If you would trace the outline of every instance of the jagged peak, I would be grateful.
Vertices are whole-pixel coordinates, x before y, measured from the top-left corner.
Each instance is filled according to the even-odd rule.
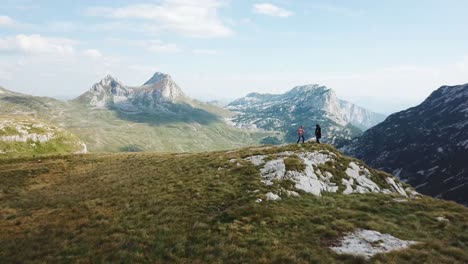
[[[112,74],[108,74],[103,78],[101,79],[99,83],[108,83],[113,82],[120,83],[120,81],[116,78],[111,75]]]
[[[153,75],[149,80],[144,83],[144,85],[148,85],[158,83],[163,80],[172,80],[171,76],[167,74],[161,72],[157,72],[153,74]]]
[[[116,78],[109,74],[108,74],[98,82],[92,86],[91,90],[101,89],[97,87],[107,87],[109,86],[113,88],[116,87],[120,86],[123,87],[124,85]]]

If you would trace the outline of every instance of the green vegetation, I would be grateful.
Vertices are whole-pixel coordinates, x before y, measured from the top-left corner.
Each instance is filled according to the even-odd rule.
[[[284,160],[286,170],[302,172],[305,170],[306,166],[303,162],[298,156],[294,155],[287,157]]]
[[[17,129],[13,127],[5,127],[1,129],[0,130],[0,136],[6,136],[17,135],[18,133]]]
[[[301,192],[301,197],[282,196],[280,201],[255,203],[274,187],[261,184],[258,168],[242,159],[249,156],[262,154],[271,155],[282,151],[317,150],[338,152],[330,146],[310,144],[300,146],[292,145],[276,148],[246,148],[235,151],[188,154],[129,153],[55,156],[36,158],[0,159],[0,258],[4,263],[47,262],[197,263],[366,263],[362,258],[335,255],[328,247],[344,234],[357,228],[365,228],[391,234],[399,238],[422,242],[408,249],[376,256],[370,260],[375,263],[468,263],[468,209],[455,203],[425,197],[397,203],[393,196],[380,194],[328,194],[318,197]],[[435,219],[440,215],[450,221],[444,224]]]
[[[40,121],[24,116],[14,116],[10,117],[0,116],[0,158],[8,158],[22,156],[35,156],[57,154],[63,154],[79,152],[83,151],[83,146],[77,137],[63,130]],[[49,134],[51,137],[45,141],[40,141],[33,138],[32,136],[39,136],[48,137]],[[27,140],[16,140],[11,138],[14,137],[25,137]]]

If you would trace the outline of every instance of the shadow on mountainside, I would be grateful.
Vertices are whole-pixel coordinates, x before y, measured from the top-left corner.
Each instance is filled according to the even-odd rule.
[[[148,108],[138,112],[121,110],[123,109],[115,105],[112,109],[117,113],[118,118],[128,121],[140,123],[146,123],[152,125],[162,125],[174,123],[198,123],[202,125],[208,125],[215,122],[222,122],[221,117],[202,109],[196,108],[184,103],[175,103],[167,102],[156,108]]]

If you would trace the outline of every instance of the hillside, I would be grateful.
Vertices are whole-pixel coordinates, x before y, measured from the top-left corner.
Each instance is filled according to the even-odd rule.
[[[65,102],[45,97],[38,97],[21,94],[2,89],[0,95],[0,111],[7,116],[27,115],[39,118],[64,129],[68,130],[85,142],[91,152],[148,151],[169,152],[177,152],[219,150],[257,144],[264,138],[270,136],[271,132],[259,132],[245,131],[230,126],[223,120],[233,115],[229,111],[212,105],[194,100],[184,95],[180,88],[169,75],[157,73],[141,87],[130,87],[123,84],[112,76],[108,76],[92,86],[89,90],[79,97],[71,101]]]
[[[300,125],[304,125],[306,129],[306,136],[310,138],[315,138],[314,132],[315,128],[315,124],[320,124],[323,131],[322,135],[324,142],[330,143],[339,146],[355,137],[359,135],[365,130],[375,125],[384,120],[385,116],[380,114],[375,113],[338,98],[333,90],[324,86],[314,85],[297,86],[285,94],[264,94],[252,93],[229,104],[226,108],[237,114],[229,120],[237,127],[279,132],[283,134],[279,139],[282,142],[294,142],[297,138],[297,130]]]
[[[0,116],[0,158],[20,156],[46,155],[55,154],[80,153],[86,153],[87,150],[86,145],[75,136],[64,130],[38,120],[25,116]]]
[[[417,106],[391,115],[382,123],[370,129],[343,149],[348,154],[363,160],[372,166],[396,175],[402,180],[416,187],[419,192],[432,196],[456,201],[468,206],[468,84],[453,86],[444,86],[433,92],[424,102]]]
[[[467,263],[468,256],[468,209],[457,204],[418,195],[388,174],[371,169],[359,161],[344,156],[330,146],[308,143],[300,146],[293,145],[278,147],[256,147],[230,151],[184,154],[131,153],[74,155],[36,159],[16,159],[0,160],[0,258],[6,262],[66,262],[237,263]],[[368,249],[359,256],[339,255],[350,251],[346,241],[356,241],[362,244],[350,252],[357,255],[361,249]]]

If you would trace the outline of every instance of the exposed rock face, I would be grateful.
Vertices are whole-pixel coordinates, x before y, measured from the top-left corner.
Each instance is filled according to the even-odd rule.
[[[169,75],[160,73],[155,73],[153,77],[142,86],[138,87],[132,87],[126,86],[111,76],[107,76],[98,83],[94,84],[90,90],[75,100],[76,101],[84,102],[95,108],[117,108],[124,111],[133,112],[156,109],[164,109],[166,103],[174,102],[180,100],[184,100],[186,97],[178,85],[172,79]]]
[[[468,84],[455,86],[444,86],[433,92],[424,102],[417,106],[390,116],[382,123],[370,129],[342,149],[347,154],[363,160],[371,166],[391,173],[415,187],[418,192],[440,198],[452,200],[468,205],[468,169],[467,165],[468,155]]]
[[[348,102],[338,99],[334,91],[324,86],[314,85],[297,86],[285,94],[264,94],[252,93],[229,104],[226,108],[237,113],[230,121],[234,125],[241,128],[256,129],[260,129],[270,131],[276,131],[285,133],[285,140],[290,141],[295,140],[297,133],[297,128],[301,125],[306,126],[306,136],[309,138],[315,138],[314,131],[316,122],[321,125],[323,140],[330,143],[338,145],[360,134],[362,129],[364,130],[384,120],[384,115],[374,113]]]
[[[162,73],[158,72],[156,72],[150,79],[143,84],[144,85],[149,85],[153,84],[158,83],[163,80],[168,79],[171,77],[167,74]]]

